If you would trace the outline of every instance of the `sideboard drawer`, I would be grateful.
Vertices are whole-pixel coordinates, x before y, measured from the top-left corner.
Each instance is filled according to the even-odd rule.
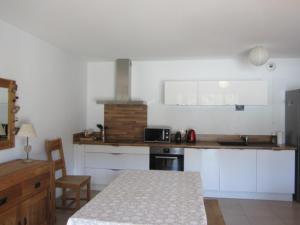
[[[0,212],[1,212],[18,203],[21,199],[21,189],[20,185],[17,185],[10,187],[4,190],[0,191]]]
[[[23,197],[25,197],[29,195],[36,194],[36,193],[49,187],[50,185],[50,173],[45,173],[43,174],[38,176],[27,180],[22,183],[22,193]]]

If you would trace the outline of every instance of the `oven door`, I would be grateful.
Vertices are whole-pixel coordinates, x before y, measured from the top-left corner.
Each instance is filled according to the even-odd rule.
[[[150,157],[150,169],[153,170],[168,170],[179,171],[183,171],[184,167],[184,159],[183,155],[162,154],[161,154],[151,154]]]

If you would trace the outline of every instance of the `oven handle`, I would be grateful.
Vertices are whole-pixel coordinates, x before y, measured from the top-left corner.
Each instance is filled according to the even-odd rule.
[[[179,158],[175,157],[161,156],[155,156],[156,159],[165,159],[176,160]]]

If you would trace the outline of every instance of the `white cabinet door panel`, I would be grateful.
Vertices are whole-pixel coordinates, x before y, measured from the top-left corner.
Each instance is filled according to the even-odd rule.
[[[220,152],[220,190],[223,191],[249,192],[256,192],[256,150],[231,150],[227,149]]]
[[[268,105],[268,85],[266,81],[198,81],[198,105],[218,106],[225,105]]]
[[[116,170],[101,169],[85,168],[85,175],[87,175],[91,176],[91,183],[94,185],[106,185],[110,183],[119,175],[120,171]]]
[[[87,152],[89,153],[85,153],[85,167],[88,168],[109,169],[133,169],[148,170],[149,168],[149,155],[138,154],[134,154],[112,153],[95,153]]]
[[[108,153],[133,154],[142,154],[149,155],[149,147],[145,147],[127,146],[112,146],[106,145],[108,146],[102,145],[85,145],[85,152],[88,153]]]
[[[165,104],[170,105],[197,105],[197,95],[198,83],[195,81],[166,81],[165,84],[165,91],[164,95],[165,99]]]
[[[238,93],[237,93],[232,89],[229,81],[199,81],[198,84],[198,104],[201,105],[215,106],[228,105],[235,105],[238,100]]]
[[[200,172],[202,180],[204,190],[219,191],[219,181],[220,177],[219,170],[219,150],[209,149],[187,149],[189,148],[185,149],[184,168],[185,171],[193,171]]]
[[[74,144],[74,174],[76,175],[80,175],[84,173],[84,159],[83,161],[85,154],[85,145]]]
[[[295,151],[276,151],[258,150],[257,156],[258,166],[258,170],[257,172],[258,176],[257,180],[258,184],[257,185],[258,192],[267,193],[294,193],[295,171]]]

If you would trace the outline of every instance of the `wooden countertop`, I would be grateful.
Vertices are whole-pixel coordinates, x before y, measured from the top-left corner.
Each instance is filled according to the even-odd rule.
[[[242,150],[249,149],[272,150],[278,151],[289,150],[296,150],[296,148],[292,146],[284,145],[277,145],[266,143],[249,143],[249,145],[245,146],[240,146],[232,145],[234,146],[225,145],[221,145],[217,142],[209,141],[201,141],[194,143],[183,143],[179,144],[173,143],[155,143],[133,142],[106,142],[98,141],[94,140],[96,141],[74,141],[73,144],[96,145],[121,146],[136,146],[155,147],[176,148],[187,148],[208,149],[237,149]]]

